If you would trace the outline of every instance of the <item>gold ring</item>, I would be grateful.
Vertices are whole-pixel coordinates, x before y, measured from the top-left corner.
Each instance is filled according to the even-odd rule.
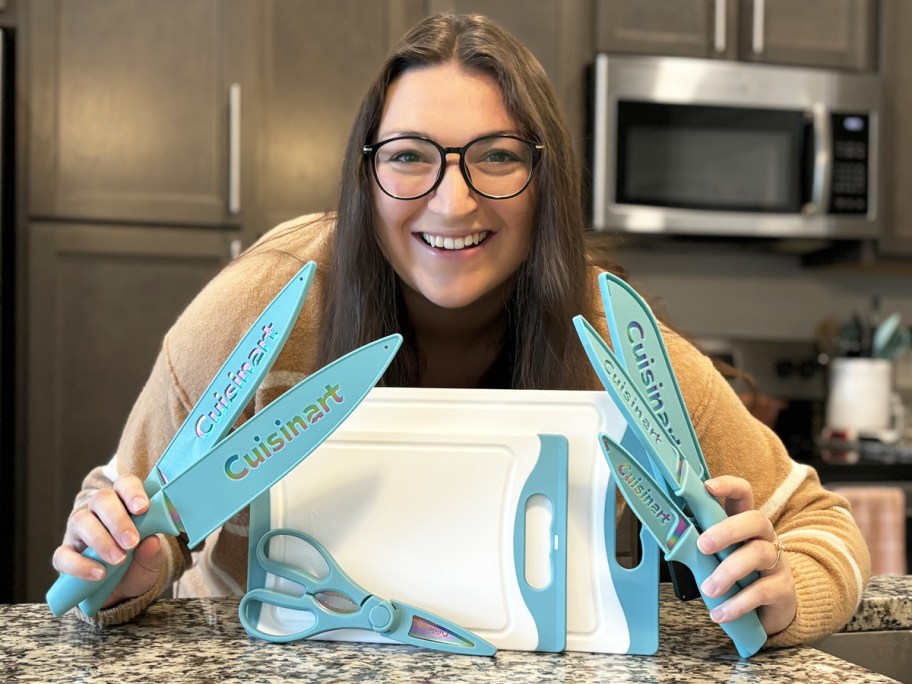
[[[784,547],[785,547],[784,543],[779,539],[777,538],[775,542],[771,542],[776,550],[776,558],[772,565],[768,567],[763,569],[763,571],[770,571],[776,568],[780,561]]]

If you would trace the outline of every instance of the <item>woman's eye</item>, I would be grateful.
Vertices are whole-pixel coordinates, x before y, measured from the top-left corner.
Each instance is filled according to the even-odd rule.
[[[388,160],[392,162],[407,163],[418,163],[423,161],[422,157],[417,153],[413,151],[401,151],[392,154]]]
[[[492,163],[501,163],[517,161],[517,157],[513,154],[505,150],[492,150],[487,153],[484,159],[485,162]]]

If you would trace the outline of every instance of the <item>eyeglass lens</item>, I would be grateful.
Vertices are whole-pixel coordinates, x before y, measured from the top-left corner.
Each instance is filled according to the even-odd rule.
[[[479,193],[494,197],[507,197],[519,193],[529,181],[533,165],[533,151],[526,142],[509,137],[491,136],[474,141],[464,149],[464,158],[470,186]],[[429,141],[416,138],[401,138],[387,141],[377,148],[374,157],[377,180],[385,192],[395,197],[406,199],[419,197],[430,191],[437,181],[445,161],[441,150]]]

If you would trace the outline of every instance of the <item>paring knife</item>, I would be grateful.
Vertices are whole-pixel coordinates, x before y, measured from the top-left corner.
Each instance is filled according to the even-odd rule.
[[[610,465],[612,474],[623,497],[663,550],[667,559],[682,563],[690,569],[700,585],[714,570],[718,564],[716,557],[702,553],[695,544],[700,533],[689,519],[655,481],[627,451],[605,434],[599,434],[599,440],[605,457]],[[734,620],[720,625],[732,640],[741,656],[746,658],[756,653],[768,639],[756,611],[751,611]],[[702,596],[706,604],[711,610],[732,597],[741,589],[734,584],[724,595],[717,597]]]
[[[702,478],[695,472],[674,443],[664,423],[654,412],[648,400],[598,333],[583,316],[575,316],[573,321],[580,339],[592,365],[606,389],[612,397],[628,424],[633,427],[640,442],[670,488],[679,507],[691,511],[700,529],[704,530],[728,518],[720,503],[707,492]],[[754,572],[754,578],[744,577],[738,584],[742,587],[749,585],[756,576]],[[717,554],[724,559],[737,547],[733,546]]]
[[[270,302],[245,333],[200,397],[160,457],[144,483],[145,492],[151,497],[165,483],[175,478],[200,459],[223,437],[229,432],[267,374],[288,338],[311,286],[317,266],[312,260],[299,270]],[[98,583],[98,593],[86,598],[79,606],[87,616],[96,614],[130,565],[133,552],[129,550],[126,560],[117,566],[110,567],[104,579]],[[83,553],[89,557],[96,558],[90,553]]]

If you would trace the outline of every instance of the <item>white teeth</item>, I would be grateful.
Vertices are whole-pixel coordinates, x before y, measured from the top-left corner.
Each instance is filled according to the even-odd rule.
[[[454,238],[448,237],[436,236],[426,233],[422,233],[422,239],[429,245],[433,247],[448,250],[459,250],[476,245],[480,244],[488,237],[488,231],[482,231],[467,236]]]

